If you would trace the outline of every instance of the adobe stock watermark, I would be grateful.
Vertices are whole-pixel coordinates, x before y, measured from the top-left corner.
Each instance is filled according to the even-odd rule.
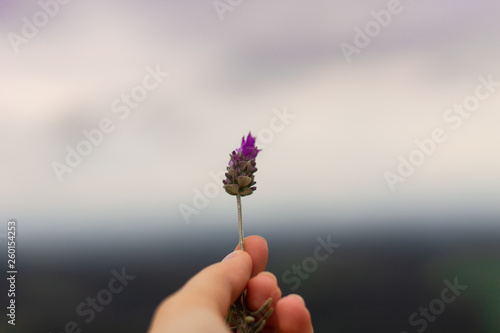
[[[216,12],[220,20],[220,21],[224,21],[225,17],[224,17],[226,12],[230,12],[235,11],[233,10],[242,4],[243,0],[214,0],[213,5]]]
[[[407,157],[399,154],[398,161],[397,172],[386,171],[383,175],[391,192],[395,192],[397,183],[404,183],[408,177],[414,174],[415,170],[431,157],[436,152],[438,145],[447,141],[448,137],[445,130],[441,127],[436,127],[431,132],[430,136],[421,140],[419,139],[414,140],[416,148],[411,151]],[[493,81],[493,74],[489,74],[487,78],[480,76],[478,78],[479,83],[476,87],[473,94],[468,96],[463,99],[462,103],[455,103],[452,107],[445,110],[442,117],[444,122],[453,130],[457,130],[462,126],[464,119],[470,118],[473,113],[479,109],[481,102],[486,100],[492,96],[500,86],[500,82]]]
[[[17,239],[18,221],[11,219],[7,223],[7,270],[6,270],[8,285],[7,293],[8,301],[7,313],[8,321],[7,319],[8,324],[15,326],[16,324],[16,293],[19,294],[19,291],[17,287],[17,282],[18,266],[19,260],[16,264]]]
[[[115,130],[115,124],[110,118],[104,117],[98,123],[97,128],[88,130],[84,129],[82,132],[83,139],[78,142],[74,148],[69,145],[65,147],[66,153],[65,164],[55,160],[51,162],[51,166],[60,183],[63,181],[63,174],[70,173],[81,164],[84,158],[89,156],[93,152],[94,148],[99,146],[103,143],[105,136],[111,133]],[[128,117],[132,109],[137,109],[140,103],[144,101],[150,92],[158,88],[163,81],[170,73],[164,72],[160,69],[160,65],[156,65],[156,68],[146,67],[147,74],[143,77],[142,82],[132,87],[129,94],[123,93],[111,103],[111,111],[117,114],[119,119],[124,120]]]
[[[394,16],[398,15],[404,10],[400,0],[390,0],[387,4],[386,9],[382,9],[378,11],[373,10],[369,13],[374,19],[367,22],[362,29],[357,25],[353,29],[355,33],[352,44],[342,41],[339,46],[347,62],[351,63],[353,54],[360,54],[362,50],[368,47],[372,40],[378,36],[384,28],[388,27],[392,21]]]
[[[113,301],[113,297],[123,292],[126,286],[128,286],[130,281],[134,280],[137,276],[128,275],[123,266],[121,273],[114,269],[111,270],[112,277],[109,281],[106,287],[98,291],[94,297],[87,297],[86,300],[77,305],[76,310],[76,314],[83,319],[84,323],[89,324],[94,320],[97,314],[95,313],[100,313]],[[69,321],[64,325],[64,330],[56,333],[80,333],[83,331],[80,324],[75,321]]]
[[[430,322],[434,322],[438,316],[442,314],[445,310],[446,306],[456,301],[457,297],[460,296],[462,291],[466,290],[469,286],[459,284],[458,277],[455,277],[453,283],[446,279],[443,282],[446,287],[441,292],[440,297],[434,299],[430,301],[427,307],[420,307],[417,312],[413,312],[408,319],[410,326],[414,327],[418,333],[423,333],[427,328]],[[407,331],[402,331],[399,333],[410,333]]]
[[[186,224],[190,224],[192,215],[199,215],[201,211],[207,207],[212,199],[216,198],[223,191],[222,182],[225,178],[225,170],[222,170],[217,173],[213,172],[209,172],[208,176],[213,180],[205,184],[201,190],[197,188],[193,188],[194,195],[191,202],[191,205],[184,203],[180,203],[178,206],[179,211],[183,218]],[[269,126],[261,129],[257,133],[256,145],[259,149],[263,149],[274,140],[275,134],[283,131],[297,115],[289,113],[286,106],[282,109],[284,110],[273,109],[274,116],[269,120]]]
[[[340,248],[340,244],[331,241],[331,235],[328,235],[325,242],[321,237],[317,237],[318,244],[313,251],[313,256],[307,257],[303,259],[301,265],[292,265],[292,267],[284,272],[281,277],[282,281],[287,284],[294,284],[289,288],[293,291],[295,291],[301,286],[301,282],[309,278],[310,274],[314,273],[319,268],[319,262],[324,262],[334,253],[334,249]]]
[[[38,1],[39,8],[31,17],[31,19],[25,16],[21,18],[22,26],[19,34],[12,32],[7,33],[7,38],[15,54],[19,53],[19,48],[21,44],[26,44],[31,40],[38,35],[39,31],[47,25],[59,12],[62,5],[68,4],[72,0],[42,0]]]

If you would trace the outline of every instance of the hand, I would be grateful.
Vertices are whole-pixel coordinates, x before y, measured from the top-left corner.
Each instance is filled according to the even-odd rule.
[[[221,262],[210,265],[191,278],[182,288],[167,298],[158,306],[149,329],[148,333],[213,333],[230,332],[226,325],[225,320],[229,307],[247,287],[247,303],[251,311],[258,309],[268,298],[272,298],[273,314],[268,318],[264,332],[295,333],[313,333],[311,318],[303,299],[297,295],[290,295],[282,298],[276,277],[272,274],[264,271],[267,263],[268,254],[267,241],[263,238],[256,235],[245,238],[245,252],[238,250],[239,246]]]

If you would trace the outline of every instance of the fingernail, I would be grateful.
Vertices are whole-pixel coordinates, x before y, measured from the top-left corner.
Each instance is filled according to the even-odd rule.
[[[243,252],[240,250],[236,250],[238,251],[235,251],[231,253],[228,254],[222,261],[222,262],[233,258],[237,256],[239,252]]]

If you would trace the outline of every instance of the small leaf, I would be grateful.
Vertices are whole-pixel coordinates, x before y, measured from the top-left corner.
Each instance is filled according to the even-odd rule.
[[[245,188],[241,191],[240,190],[240,194],[243,198],[243,196],[251,195],[253,192],[253,190],[247,187]]]
[[[252,179],[250,177],[246,176],[239,176],[238,178],[237,176],[237,181],[240,188],[242,188],[246,187],[251,183]]]
[[[228,194],[232,195],[236,195],[238,194],[239,186],[235,184],[227,184],[229,185],[224,185],[224,188]]]

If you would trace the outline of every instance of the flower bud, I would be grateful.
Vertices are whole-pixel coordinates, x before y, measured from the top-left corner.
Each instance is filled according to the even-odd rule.
[[[228,194],[235,195],[239,194],[242,196],[250,195],[256,190],[254,178],[254,173],[257,171],[255,159],[259,151],[255,145],[255,138],[249,133],[246,139],[243,136],[241,146],[235,150],[230,155],[230,160],[227,167],[226,179],[223,180],[224,188]]]

